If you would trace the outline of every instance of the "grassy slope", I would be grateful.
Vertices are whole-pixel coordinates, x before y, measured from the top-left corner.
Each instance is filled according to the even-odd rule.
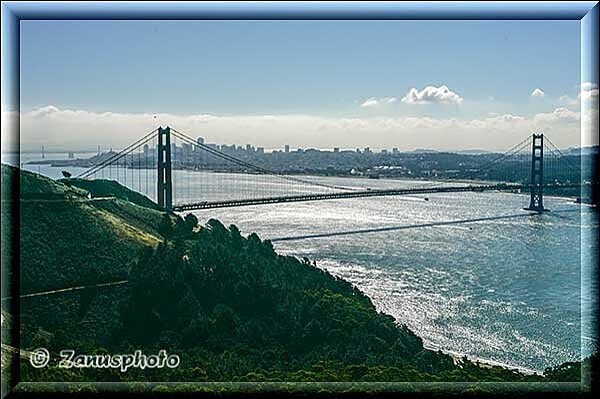
[[[112,281],[127,278],[130,262],[143,247],[157,245],[160,238],[154,227],[161,218],[161,213],[155,210],[139,206],[123,200],[89,201],[85,198],[85,192],[30,172],[22,171],[20,175],[21,200],[20,204],[21,282],[21,293],[36,292],[92,283]],[[15,168],[2,164],[2,173],[6,178],[9,173],[15,173]],[[2,219],[8,222],[11,216],[3,208]]]

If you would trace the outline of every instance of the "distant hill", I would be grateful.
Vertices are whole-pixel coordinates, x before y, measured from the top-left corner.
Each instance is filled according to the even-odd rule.
[[[492,151],[485,150],[479,149],[474,149],[470,150],[461,150],[449,151],[457,154],[474,155],[489,154],[494,152]]]
[[[587,146],[585,147],[573,147],[561,150],[561,152],[565,155],[596,155],[600,153],[600,147],[598,146]]]
[[[418,148],[411,151],[409,152],[418,153],[437,153],[441,151],[430,149],[424,149]]]
[[[491,151],[478,149],[466,150],[446,150],[422,149],[416,149],[412,151],[409,152],[418,153],[426,153],[430,154],[441,153],[451,153],[455,154],[474,155],[489,154],[494,152]]]

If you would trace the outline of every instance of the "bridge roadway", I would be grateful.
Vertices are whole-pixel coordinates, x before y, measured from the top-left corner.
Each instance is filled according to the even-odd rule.
[[[299,202],[321,200],[354,198],[418,194],[423,194],[449,192],[478,192],[495,190],[496,191],[507,191],[522,190],[530,185],[510,183],[501,183],[499,184],[456,186],[417,188],[391,189],[362,190],[358,191],[333,193],[311,194],[271,197],[217,201],[207,201],[173,206],[173,211],[177,212],[195,210],[267,204],[291,202]],[[554,185],[546,185],[546,187],[554,187]]]

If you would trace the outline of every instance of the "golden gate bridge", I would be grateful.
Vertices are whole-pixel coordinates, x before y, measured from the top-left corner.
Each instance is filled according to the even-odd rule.
[[[532,134],[503,153],[497,155],[477,167],[463,170],[453,177],[455,184],[447,181],[434,181],[408,187],[402,186],[376,189],[332,184],[318,178],[285,174],[231,155],[213,146],[199,142],[186,134],[168,126],[156,128],[117,153],[113,153],[75,177],[83,179],[106,179],[115,181],[154,200],[163,210],[175,212],[217,208],[292,202],[368,197],[439,193],[444,192],[477,192],[488,191],[529,192],[529,204],[525,209],[537,212],[545,212],[543,201],[544,191],[581,187],[592,184],[583,180],[581,166],[565,155],[543,134]],[[493,182],[473,181],[483,175],[489,176]],[[501,174],[495,173],[498,169],[502,170]]]

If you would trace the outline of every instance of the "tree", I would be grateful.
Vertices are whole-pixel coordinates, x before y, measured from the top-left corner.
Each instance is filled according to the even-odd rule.
[[[194,232],[194,230],[198,225],[198,218],[192,213],[190,213],[186,215],[184,219],[187,232],[192,233]]]
[[[165,238],[167,238],[171,237],[174,231],[173,222],[169,214],[168,213],[164,213],[161,221],[157,229],[160,234]]]

